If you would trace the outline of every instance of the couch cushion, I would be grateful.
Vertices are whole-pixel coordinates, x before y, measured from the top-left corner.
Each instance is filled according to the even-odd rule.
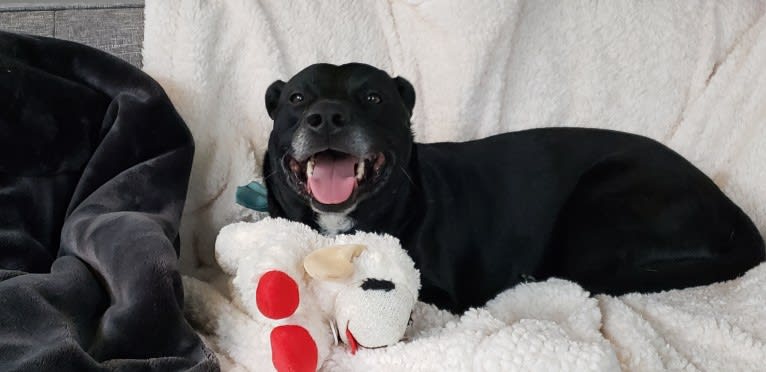
[[[100,8],[135,7],[143,7],[144,0],[0,0],[0,10],[16,11],[25,10],[48,10],[71,9]]]
[[[109,52],[137,66],[141,66],[141,51],[143,36],[143,1],[135,0],[105,0],[95,1],[71,0],[58,2],[50,1],[35,2],[15,0],[0,0],[0,30],[17,32],[57,38],[79,42]]]

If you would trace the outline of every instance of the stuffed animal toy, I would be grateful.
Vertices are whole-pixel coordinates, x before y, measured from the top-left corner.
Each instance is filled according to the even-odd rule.
[[[266,350],[270,350],[272,367],[278,371],[316,371],[336,344],[341,340],[353,354],[360,348],[376,348],[392,345],[401,340],[408,325],[420,286],[420,277],[412,261],[394,237],[369,233],[325,237],[302,224],[281,219],[267,218],[255,223],[240,222],[226,226],[219,232],[215,246],[217,262],[231,278],[231,302],[219,295],[203,299],[197,296],[197,303],[186,304],[195,311],[223,314],[218,319],[219,324],[196,325],[200,328],[228,327],[225,323],[240,324],[238,333],[229,337],[240,338],[250,337],[250,340],[229,340],[232,345],[249,345],[250,351],[243,350],[258,366],[257,370],[268,369],[263,365]],[[186,277],[183,284],[188,293],[216,293],[201,289],[208,284]],[[241,308],[252,321],[248,323],[238,313]],[[193,322],[195,314],[187,314]]]

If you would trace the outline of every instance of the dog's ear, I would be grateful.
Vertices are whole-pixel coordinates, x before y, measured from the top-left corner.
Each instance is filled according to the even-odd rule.
[[[266,90],[265,99],[266,108],[269,115],[272,119],[275,119],[275,111],[278,105],[280,95],[285,84],[286,83],[280,80],[277,80],[270,85]]]
[[[413,87],[410,82],[405,79],[401,77],[397,77],[393,79],[397,87],[400,96],[408,111],[411,116],[413,111],[415,101],[415,92]]]

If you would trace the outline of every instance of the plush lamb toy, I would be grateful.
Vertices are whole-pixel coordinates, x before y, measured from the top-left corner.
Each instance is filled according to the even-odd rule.
[[[219,232],[215,247],[217,260],[224,271],[231,276],[231,301],[224,298],[208,284],[189,278],[184,278],[184,286],[187,293],[187,317],[209,335],[218,335],[217,344],[229,345],[228,350],[222,351],[237,361],[257,370],[267,369],[270,363],[278,371],[314,371],[319,368],[339,339],[355,353],[358,348],[374,348],[396,344],[403,336],[418,296],[421,281],[413,262],[393,236],[366,233],[329,237],[323,236],[302,224],[281,219],[268,218],[254,223],[237,223],[226,226]]]

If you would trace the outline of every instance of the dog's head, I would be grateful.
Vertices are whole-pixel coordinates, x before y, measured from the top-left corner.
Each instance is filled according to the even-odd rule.
[[[392,78],[386,73],[368,65],[354,63],[345,65],[317,64],[309,66],[286,82],[276,81],[268,87],[265,98],[267,110],[274,123],[268,147],[269,166],[271,174],[267,175],[267,182],[276,186],[280,193],[290,192],[293,198],[319,212],[338,212],[350,210],[360,202],[381,191],[391,180],[394,171],[408,163],[412,145],[410,121],[415,99],[414,89],[410,83],[401,77]]]

